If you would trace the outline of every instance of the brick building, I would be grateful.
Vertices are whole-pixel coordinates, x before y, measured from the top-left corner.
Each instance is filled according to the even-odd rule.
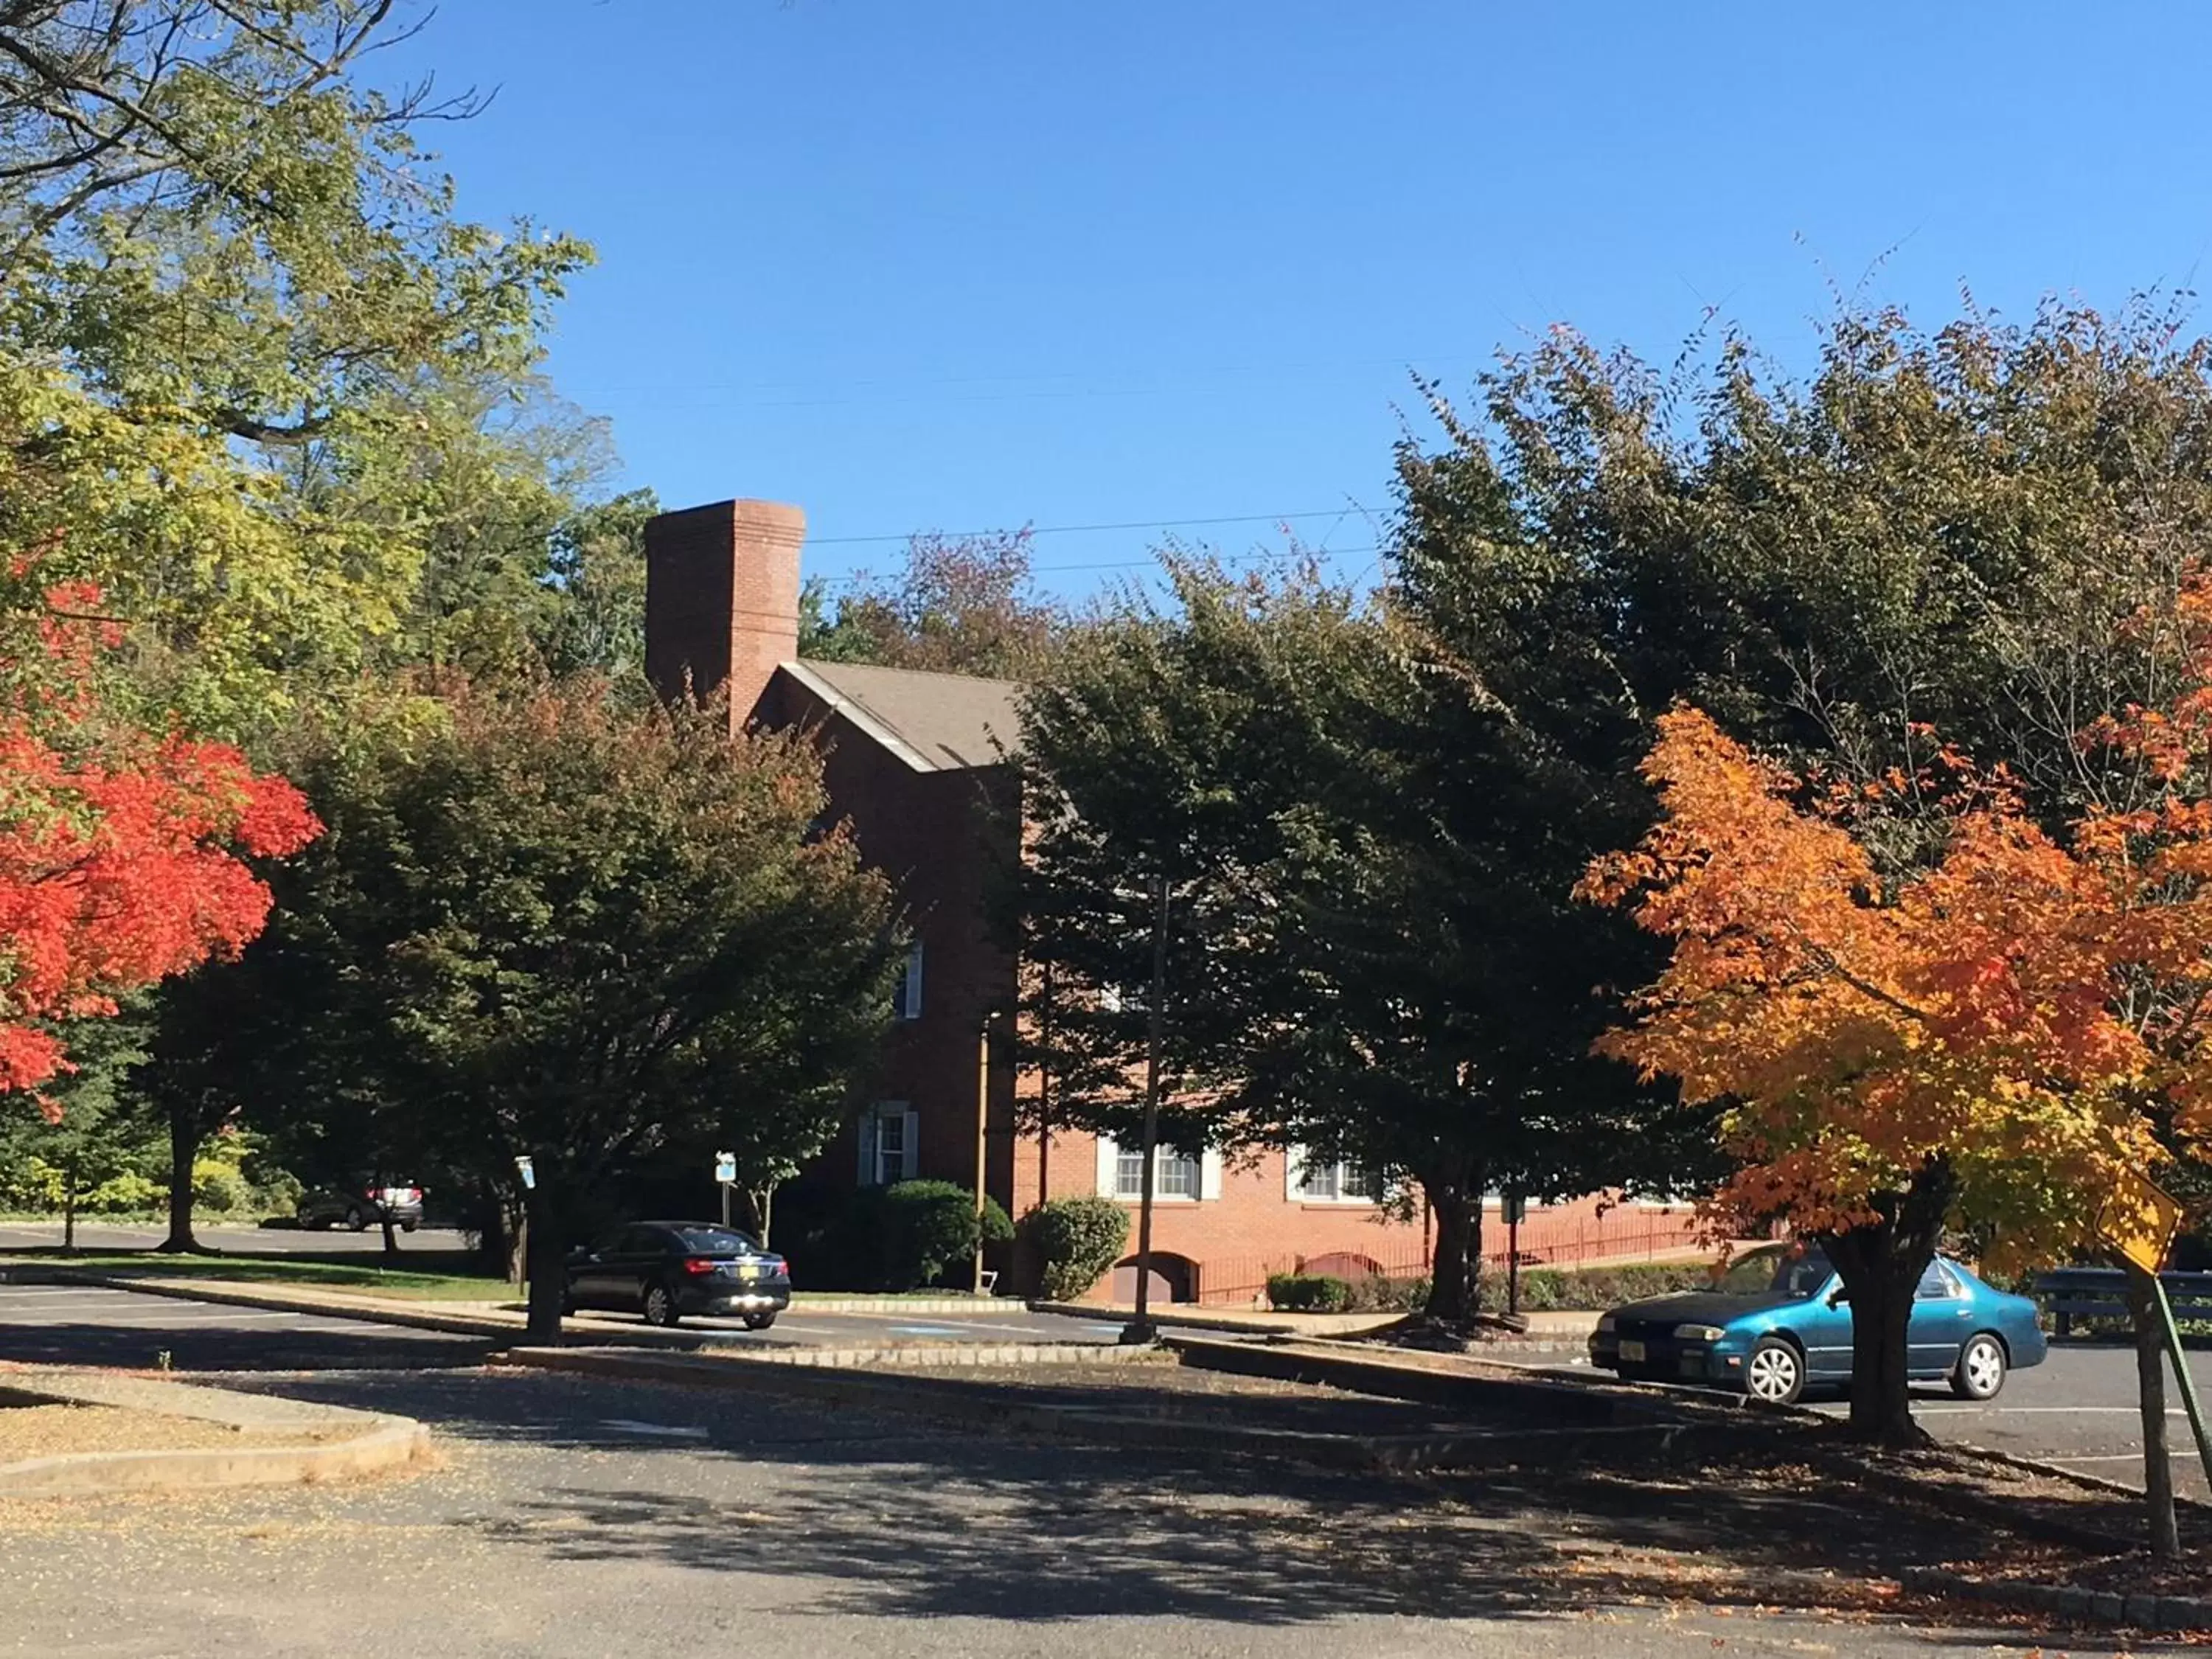
[[[826,1156],[828,1176],[856,1185],[924,1176],[974,1185],[980,1162],[985,1188],[1018,1218],[1044,1198],[1097,1194],[1135,1204],[1142,1157],[1085,1133],[1039,1133],[1017,1127],[1017,1101],[1036,1089],[986,1036],[987,1021],[1015,1003],[1017,962],[994,940],[986,912],[1019,819],[1015,780],[1002,757],[1018,740],[1016,685],[968,677],[800,659],[798,648],[803,514],[793,506],[738,500],[659,515],[647,525],[647,672],[664,696],[727,690],[733,730],[749,723],[809,731],[821,747],[832,811],[850,823],[862,856],[896,883],[914,941],[896,998],[896,1019],[880,1094]],[[1156,1174],[1154,1294],[1180,1300],[1249,1304],[1261,1298],[1268,1273],[1294,1269],[1412,1277],[1425,1269],[1426,1226],[1386,1216],[1358,1170],[1314,1168],[1280,1151],[1188,1158],[1164,1151]],[[1681,1249],[1688,1233],[1686,1211],[1586,1201],[1530,1212],[1519,1241],[1525,1255],[1566,1261]],[[1098,1293],[1133,1289],[1134,1269],[1126,1263]],[[1502,1254],[1506,1236],[1493,1217],[1485,1245]]]

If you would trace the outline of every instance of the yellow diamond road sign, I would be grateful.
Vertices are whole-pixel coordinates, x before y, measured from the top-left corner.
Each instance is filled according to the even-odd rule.
[[[2124,1170],[2100,1207],[2095,1222],[2096,1235],[2124,1258],[2146,1273],[2158,1273],[2183,1218],[2183,1206],[2138,1170]]]

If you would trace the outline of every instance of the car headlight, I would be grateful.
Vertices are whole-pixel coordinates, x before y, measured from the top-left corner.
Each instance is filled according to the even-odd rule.
[[[1718,1341],[1726,1334],[1723,1328],[1707,1324],[1683,1324],[1674,1328],[1673,1333],[1674,1338],[1680,1340],[1710,1343]]]
[[[1596,1323],[1595,1329],[1601,1332],[1613,1330],[1615,1326],[1615,1317],[1613,1313],[1607,1312],[1601,1315]]]

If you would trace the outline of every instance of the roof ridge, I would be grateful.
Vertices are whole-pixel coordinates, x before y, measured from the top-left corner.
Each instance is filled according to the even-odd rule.
[[[867,662],[799,657],[786,660],[810,669],[852,667],[884,672],[912,675],[933,678],[963,680],[980,684],[1025,688],[1030,682],[1015,678],[971,674],[956,671],[921,669]]]

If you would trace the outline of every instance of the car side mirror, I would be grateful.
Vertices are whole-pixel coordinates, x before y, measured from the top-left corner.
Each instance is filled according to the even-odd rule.
[[[1847,1304],[1850,1299],[1847,1288],[1839,1285],[1829,1293],[1826,1299],[1826,1304],[1829,1308],[1833,1309]]]

